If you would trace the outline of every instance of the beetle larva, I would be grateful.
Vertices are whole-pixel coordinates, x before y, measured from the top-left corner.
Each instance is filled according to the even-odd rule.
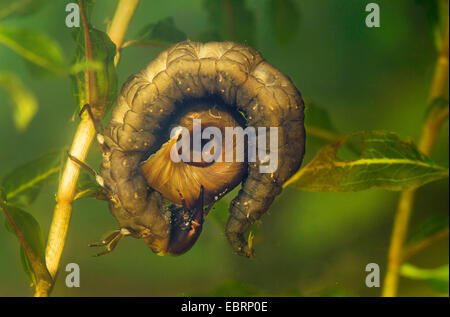
[[[131,76],[123,86],[112,114],[112,119],[100,138],[104,150],[101,172],[106,187],[113,193],[115,198],[110,201],[110,208],[121,228],[120,234],[144,239],[150,248],[158,254],[180,254],[186,252],[194,243],[200,233],[205,213],[204,205],[210,205],[241,182],[242,188],[230,206],[230,214],[225,230],[228,239],[237,254],[252,257],[254,252],[243,236],[249,226],[262,216],[282,189],[282,184],[297,171],[301,164],[304,153],[305,138],[303,109],[304,105],[300,94],[288,77],[266,62],[257,51],[248,46],[229,42],[198,43],[187,41],[177,44],[164,51],[143,70]],[[176,123],[184,122],[187,126],[192,118],[200,118],[209,125],[215,125],[222,130],[226,125],[246,127],[277,127],[278,134],[277,141],[278,168],[271,173],[261,173],[260,168],[262,161],[234,162],[235,165],[216,162],[196,165],[183,162],[176,163],[171,161],[168,155],[170,145],[177,141],[169,138],[169,130]]]

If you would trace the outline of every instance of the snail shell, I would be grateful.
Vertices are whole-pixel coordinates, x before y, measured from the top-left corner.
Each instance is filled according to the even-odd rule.
[[[127,228],[135,237],[144,239],[155,253],[168,253],[170,236],[174,229],[171,224],[174,210],[164,203],[164,198],[180,206],[182,196],[189,207],[194,206],[200,189],[199,184],[204,186],[206,204],[210,203],[222,191],[228,191],[242,181],[242,188],[230,206],[230,216],[225,230],[230,243],[238,254],[251,257],[253,253],[243,236],[248,227],[262,216],[282,189],[282,184],[299,169],[303,158],[305,141],[303,101],[298,91],[289,78],[264,60],[257,51],[248,46],[230,42],[199,43],[188,41],[176,44],[164,51],[143,70],[131,76],[123,86],[112,114],[112,118],[104,132],[104,141],[108,150],[104,152],[101,173],[107,187],[118,197],[117,201],[110,202],[110,209],[122,228]],[[217,162],[207,166],[195,166],[183,163],[177,166],[167,161],[168,150],[175,140],[168,139],[170,128],[175,123],[184,123],[189,129],[189,122],[195,117],[202,118],[202,123],[223,127],[228,126],[278,127],[278,168],[272,173],[261,173],[259,167],[263,162],[235,162],[231,165],[222,166]]]
[[[161,148],[141,164],[141,169],[150,187],[161,193],[164,198],[180,206],[185,201],[188,208],[194,206],[199,194],[202,185],[204,189],[204,204],[208,205],[216,201],[220,195],[227,192],[241,182],[246,169],[246,162],[226,161],[225,156],[225,134],[225,128],[241,126],[238,122],[230,113],[210,107],[212,104],[200,104],[200,110],[187,112],[176,125],[186,128],[191,137],[193,133],[193,119],[201,120],[201,128],[215,127],[220,129],[222,137],[220,141],[215,138],[211,140],[216,147],[221,149],[220,160],[218,155],[214,155],[214,160],[210,162],[203,161],[198,164],[183,162],[180,156],[179,162],[175,163],[170,156],[171,149],[178,140],[177,136],[163,144]],[[190,153],[189,161],[194,163],[194,153]],[[236,158],[236,143],[234,143],[233,150]],[[189,140],[189,144],[193,144],[193,140]]]

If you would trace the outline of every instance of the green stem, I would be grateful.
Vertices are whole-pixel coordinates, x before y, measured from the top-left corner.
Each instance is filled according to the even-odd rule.
[[[388,257],[387,271],[382,292],[382,296],[387,297],[395,297],[397,293],[400,267],[402,263],[404,253],[403,248],[407,233],[410,218],[415,199],[416,189],[409,189],[401,193],[395,218]],[[447,18],[446,32],[443,38],[443,45],[437,63],[434,76],[432,83],[428,100],[429,104],[437,98],[444,98],[448,89],[449,69],[449,27]],[[424,125],[421,137],[418,144],[419,150],[426,155],[430,156],[441,126],[443,122],[449,115],[448,107],[436,112],[431,112]]]
[[[69,226],[72,210],[72,205],[76,191],[76,186],[80,171],[80,166],[68,158],[60,181],[57,196],[57,200],[51,225],[46,250],[46,262],[48,270],[53,278],[56,275],[64,247]],[[120,0],[110,28],[107,33],[110,38],[117,47],[121,47],[122,42],[132,16],[134,13],[139,0]],[[95,128],[93,123],[86,112],[82,117],[82,119],[78,127],[69,153],[81,161],[85,161],[91,144],[95,136]],[[86,78],[88,90],[90,94],[88,100],[95,100],[94,90],[94,79],[88,76]],[[36,295],[43,296],[48,296],[51,287],[43,287],[36,290]],[[80,6],[84,28],[87,32],[87,23],[84,13],[84,9]],[[86,51],[86,60],[88,58],[90,43],[86,41],[85,45]],[[85,41],[89,38],[85,32]],[[116,55],[115,65],[117,65],[118,59]]]
[[[406,262],[409,258],[425,248],[431,245],[440,240],[449,236],[449,228],[445,228],[447,229],[442,230],[420,242],[412,246],[405,251],[403,256],[402,258],[402,262]]]
[[[120,0],[114,15],[112,23],[109,27],[107,32],[111,40],[116,46],[115,66],[117,66],[118,62],[120,58],[120,53],[127,29],[133,15],[139,3],[139,0]]]

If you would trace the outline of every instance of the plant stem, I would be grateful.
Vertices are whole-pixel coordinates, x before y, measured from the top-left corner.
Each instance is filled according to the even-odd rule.
[[[72,205],[76,190],[76,185],[80,171],[80,166],[69,159],[68,159],[61,177],[57,194],[57,204],[56,204],[48,238],[46,252],[46,262],[48,270],[52,277],[55,278],[65,243],[72,212]],[[132,16],[136,10],[139,0],[120,0],[110,28],[107,33],[116,46],[120,48]],[[86,158],[91,144],[95,136],[95,128],[93,122],[86,113],[82,117],[81,121],[78,127],[69,153],[83,162]],[[36,296],[48,296],[51,287],[36,288]],[[116,66],[119,59],[114,60]]]
[[[403,248],[408,228],[409,221],[413,205],[417,188],[402,191],[399,201],[395,219],[388,257],[387,271],[382,292],[382,296],[389,297],[395,297],[397,293],[400,267],[403,259]],[[443,44],[436,66],[435,72],[430,91],[428,101],[429,104],[437,98],[444,98],[448,87],[449,71],[449,27],[447,18],[446,32],[443,38]],[[424,125],[418,145],[418,149],[427,156],[430,156],[441,126],[444,120],[448,117],[449,109],[447,107],[439,111],[431,112]]]
[[[115,66],[117,66],[118,62],[120,58],[120,53],[126,32],[131,19],[139,3],[139,0],[126,0],[128,1],[121,0],[118,5],[112,22],[108,29],[107,33],[112,41],[116,46]]]
[[[48,238],[46,252],[46,265],[52,277],[55,277],[64,246],[71,216],[73,199],[76,191],[76,185],[80,171],[80,166],[68,158],[61,178],[57,194],[57,200]],[[72,146],[69,153],[81,160],[85,160],[89,147],[95,136],[95,131],[93,122],[87,116],[83,116],[81,121],[77,129]]]
[[[449,236],[449,228],[443,229],[445,230],[440,231],[424,240],[412,246],[404,252],[404,254],[402,258],[402,262],[404,262],[410,258],[412,256],[427,247],[440,240]]]
[[[24,250],[27,257],[29,261],[35,276],[36,280],[36,290],[40,289],[50,289],[52,284],[52,279],[44,263],[43,259],[40,259],[36,253],[31,249],[22,233],[19,229],[14,219],[11,215],[6,204],[0,199],[0,207],[4,212],[14,231],[18,239],[20,244]],[[37,291],[36,294],[39,295]]]

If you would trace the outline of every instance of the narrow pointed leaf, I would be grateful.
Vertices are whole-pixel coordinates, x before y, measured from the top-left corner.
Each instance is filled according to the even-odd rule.
[[[448,170],[439,166],[417,150],[416,146],[410,142],[403,142],[395,133],[376,131],[368,131],[345,137],[339,141],[324,147],[309,164],[296,173],[291,179],[286,182],[285,186],[290,186],[300,190],[309,191],[328,191],[339,192],[364,190],[375,186],[390,190],[402,190],[417,187],[432,181],[448,177]],[[339,157],[338,152],[346,142],[353,142],[355,137],[359,139],[360,153],[354,159],[343,159]]]
[[[17,205],[26,206],[32,203],[36,198],[42,187],[52,179],[56,179],[61,167],[61,156],[62,152],[59,150],[45,154],[38,158],[23,165],[18,167],[6,175],[1,184],[5,191],[8,202],[13,203]]]
[[[34,74],[43,75],[54,75],[58,76],[66,74],[66,69],[67,71],[61,49],[57,43],[45,34],[30,29],[0,25],[0,44],[5,45],[17,53],[32,65],[31,69]]]
[[[0,20],[9,17],[21,17],[30,15],[35,13],[44,7],[50,0],[0,0]]]
[[[400,270],[400,274],[404,277],[417,280],[423,280],[429,283],[431,287],[442,293],[448,293],[449,289],[449,265],[445,265],[432,269],[428,269],[420,268],[409,263],[404,263]]]
[[[12,217],[18,229],[24,237],[26,243],[30,248],[31,250],[42,263],[44,262],[44,240],[42,231],[39,224],[35,218],[30,214],[14,206],[8,205],[8,211]],[[24,270],[26,274],[32,282],[36,282],[36,278],[30,263],[22,247],[20,247],[21,258],[21,262]],[[5,220],[5,226],[7,230],[15,235],[15,232],[12,227],[11,223],[7,220]]]
[[[26,88],[20,79],[16,75],[12,73],[0,72],[0,87],[3,87],[9,96],[10,98],[13,109],[13,118],[15,126],[19,132],[23,132],[28,126],[31,121],[34,117],[38,109],[38,103],[36,98],[32,92]]]
[[[34,285],[36,285],[37,281],[36,277],[33,270],[30,262],[28,258],[24,249],[20,245],[20,249],[19,251],[20,255],[20,259],[22,267],[26,275],[30,282]]]
[[[101,118],[110,106],[114,103],[117,91],[117,74],[114,65],[114,59],[116,52],[116,48],[106,33],[92,28],[88,29],[92,48],[93,61],[86,60],[84,32],[81,26],[77,31],[75,35],[77,46],[73,59],[73,65],[76,65],[77,70],[72,76],[72,88],[75,104],[79,110],[86,104],[90,103],[86,94],[88,87],[86,87],[86,72],[94,72],[95,83],[91,93],[93,97],[93,103],[91,107],[95,116]],[[86,67],[81,66],[86,63]]]

